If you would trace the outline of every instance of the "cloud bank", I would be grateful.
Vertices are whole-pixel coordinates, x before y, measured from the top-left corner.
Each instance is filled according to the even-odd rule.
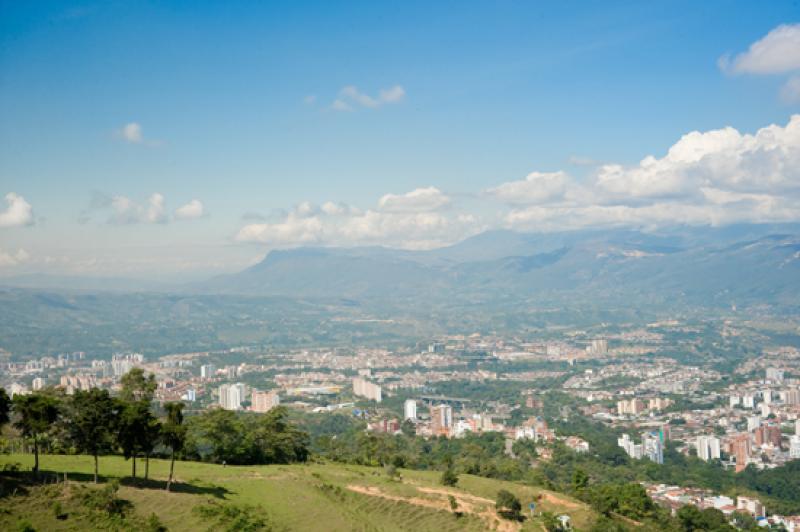
[[[82,211],[78,219],[79,223],[86,223],[96,218],[98,214],[107,216],[105,221],[112,225],[151,224],[167,224],[173,221],[190,220],[202,218],[207,214],[203,203],[196,198],[177,208],[171,216],[166,205],[166,200],[163,194],[156,192],[152,193],[144,202],[137,201],[127,196],[121,195],[108,196],[95,191],[88,209]]]
[[[280,221],[273,223],[256,223],[246,225],[240,229],[235,238],[241,242],[255,242],[278,246],[311,245],[382,245],[412,249],[423,249],[439,247],[461,239],[477,231],[478,227],[470,216],[465,217],[454,212],[444,212],[451,199],[433,186],[413,190],[405,194],[387,194],[380,198],[376,207],[362,211],[355,207],[339,203],[327,202],[320,207],[306,202],[299,204]]]
[[[648,230],[677,225],[723,225],[742,222],[762,223],[800,221],[800,115],[794,115],[785,126],[769,125],[751,134],[728,127],[703,132],[693,131],[682,136],[662,156],[648,155],[635,164],[609,163],[600,164],[580,178],[562,170],[548,172],[536,170],[519,180],[505,182],[485,190],[469,206],[433,186],[421,187],[403,194],[388,193],[379,198],[374,206],[365,210],[346,204],[327,202],[320,206],[303,201],[278,221],[246,224],[236,234],[236,241],[260,243],[275,247],[306,245],[381,245],[413,249],[430,248],[450,244],[488,229],[505,228],[523,231],[548,232],[594,227],[627,227]]]

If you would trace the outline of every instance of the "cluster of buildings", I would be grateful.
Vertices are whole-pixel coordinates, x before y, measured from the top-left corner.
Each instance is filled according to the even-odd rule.
[[[618,439],[617,443],[631,458],[638,459],[646,458],[658,464],[663,464],[664,460],[663,454],[665,442],[665,435],[663,431],[657,433],[653,432],[646,432],[641,435],[641,443],[636,443],[628,434],[624,434]]]
[[[648,398],[646,403],[644,399],[639,398],[623,399],[618,401],[616,405],[618,416],[632,415],[635,416],[647,411],[660,411],[665,409],[675,403],[671,399],[660,397]]]
[[[766,508],[758,498],[744,496],[730,497],[714,493],[708,490],[667,485],[663,484],[645,484],[646,490],[649,496],[658,504],[671,510],[673,515],[684,505],[694,505],[701,509],[713,508],[719,510],[728,517],[732,517],[735,512],[747,514],[756,519],[759,525],[766,528],[771,526],[776,527],[781,525],[789,532],[800,532],[800,516],[767,515]]]
[[[245,384],[239,382],[234,384],[224,384],[219,386],[218,391],[218,403],[219,407],[227,410],[245,410],[244,404],[248,388]],[[267,412],[280,404],[280,397],[277,391],[268,391],[250,390],[250,404],[247,410],[260,413]]]

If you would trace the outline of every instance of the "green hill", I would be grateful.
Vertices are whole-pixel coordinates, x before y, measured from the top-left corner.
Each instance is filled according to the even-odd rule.
[[[28,521],[35,530],[142,529],[158,530],[157,521],[169,530],[247,530],[246,522],[263,519],[272,530],[324,530],[328,531],[383,530],[445,531],[450,530],[543,530],[539,518],[527,519],[521,524],[501,519],[494,509],[495,495],[503,488],[519,497],[527,513],[527,503],[536,501],[538,510],[570,515],[577,529],[588,529],[596,516],[588,506],[564,495],[514,483],[462,475],[455,489],[441,486],[438,472],[399,470],[400,479],[393,479],[383,469],[335,464],[274,465],[270,466],[225,466],[194,462],[176,462],[177,482],[170,493],[163,490],[169,467],[169,461],[150,460],[150,482],[133,482],[128,477],[131,463],[117,456],[101,457],[100,466],[103,481],[98,488],[91,483],[92,459],[86,456],[47,455],[42,457],[42,467],[50,484],[28,484],[28,474],[0,473],[4,494],[0,500],[0,530],[17,530],[23,521]],[[88,509],[91,495],[115,478],[122,482],[118,494],[125,517],[110,519],[104,505],[99,511]],[[32,455],[1,455],[0,470],[16,463],[28,470],[32,464]],[[448,496],[454,496],[462,516],[458,517],[452,513]],[[65,471],[69,482],[62,482]]]

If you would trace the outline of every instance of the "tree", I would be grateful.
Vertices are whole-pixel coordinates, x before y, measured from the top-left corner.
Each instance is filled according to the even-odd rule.
[[[498,492],[496,499],[496,509],[502,516],[508,519],[519,520],[521,517],[521,511],[522,507],[518,498],[512,493],[503,489]]]
[[[713,508],[709,508],[702,510],[692,505],[685,505],[678,510],[677,515],[682,527],[685,532],[735,532],[736,528],[727,523],[727,519],[721,511]]]
[[[161,424],[159,420],[152,415],[148,408],[148,414],[144,428],[143,437],[141,441],[140,448],[145,458],[145,480],[149,479],[149,459],[154,449],[161,437]]]
[[[132,368],[129,372],[122,376],[121,381],[122,388],[119,397],[121,400],[129,402],[134,401],[142,401],[149,404],[152,401],[154,393],[157,387],[155,377],[152,373],[146,377],[142,368]]]
[[[24,437],[33,439],[35,460],[33,470],[37,475],[39,471],[39,440],[42,434],[48,431],[57,420],[59,413],[59,403],[52,397],[40,394],[33,394],[29,395],[17,395],[13,400],[14,411],[18,417],[14,425]]]
[[[758,523],[754,517],[747,513],[739,511],[737,511],[732,514],[731,524],[737,528],[741,530],[750,531],[755,531],[760,530]]]
[[[197,416],[193,416],[187,424],[188,429],[186,445],[188,451],[192,451],[202,459],[218,463],[226,462],[230,464],[248,462],[247,453],[242,422],[235,412],[222,409],[212,409]]]
[[[119,401],[117,407],[120,412],[116,435],[116,442],[122,448],[124,457],[132,460],[132,477],[136,479],[136,459],[139,453],[150,454],[155,445],[158,433],[154,430],[154,426],[157,422],[150,411],[149,404],[142,401],[124,402]]]
[[[171,402],[163,404],[166,411],[166,419],[161,428],[164,444],[170,447],[171,454],[170,470],[166,488],[169,492],[172,483],[175,459],[175,454],[182,449],[185,441],[186,433],[186,428],[183,424],[183,417],[182,410],[185,404],[178,402]]]
[[[401,425],[400,429],[403,434],[408,437],[414,437],[416,434],[416,427],[413,421],[409,419],[405,419]]]
[[[145,458],[145,479],[149,478],[149,458],[157,442],[160,430],[158,421],[150,412],[150,407],[157,384],[152,373],[146,376],[142,368],[133,368],[121,378],[122,389],[118,398],[125,404],[122,417],[123,428],[127,428],[128,432],[120,443],[127,458],[132,458],[132,469],[133,477],[136,478],[136,457],[141,453]]]
[[[255,429],[245,430],[251,439],[252,445],[250,452],[254,461],[258,463],[281,463],[304,462],[308,457],[308,434],[296,428],[288,419],[288,408],[279,406],[262,415],[249,418],[255,421]]]
[[[71,422],[67,424],[68,437],[79,452],[89,454],[94,457],[94,483],[98,482],[98,457],[100,453],[105,452],[111,448],[113,440],[112,435],[117,425],[119,413],[119,404],[109,395],[108,391],[95,388],[87,391],[76,391],[71,400],[69,416]]]
[[[9,422],[9,415],[11,407],[11,400],[7,394],[4,388],[0,388],[0,430],[2,426]]]
[[[452,487],[456,486],[458,482],[459,478],[451,466],[445,469],[442,473],[441,478],[441,484]]]
[[[575,492],[578,493],[582,492],[584,489],[588,487],[589,479],[588,475],[582,469],[576,468],[573,473],[572,487]]]

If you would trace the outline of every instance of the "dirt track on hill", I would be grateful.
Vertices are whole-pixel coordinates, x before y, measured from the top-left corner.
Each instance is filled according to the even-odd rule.
[[[484,498],[460,492],[433,488],[415,487],[420,492],[432,495],[442,495],[441,499],[433,499],[417,497],[404,497],[383,492],[380,488],[373,486],[364,486],[352,484],[345,487],[354,492],[370,496],[376,496],[386,499],[451,512],[448,496],[452,495],[458,503],[460,512],[478,517],[488,524],[489,529],[501,532],[516,532],[521,529],[521,525],[517,523],[500,518],[493,507],[494,501]],[[475,506],[482,506],[483,510],[478,510]]]

